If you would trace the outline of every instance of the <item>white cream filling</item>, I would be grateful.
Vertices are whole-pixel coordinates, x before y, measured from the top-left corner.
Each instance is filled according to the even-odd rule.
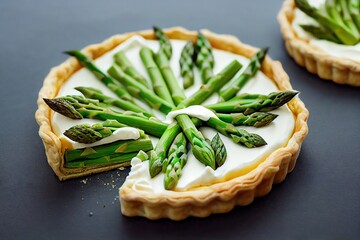
[[[293,28],[300,38],[307,40],[309,40],[309,44],[317,47],[332,56],[336,57],[345,58],[357,61],[360,61],[360,43],[353,46],[344,45],[340,44],[334,43],[330,41],[318,39],[314,37],[310,34],[302,29],[299,25],[306,24],[318,25],[318,23],[313,19],[300,10],[295,8],[295,16],[292,23]],[[318,7],[323,4],[326,0],[310,0],[309,3],[313,6]]]
[[[250,149],[234,143],[230,138],[220,135],[226,147],[228,156],[224,164],[219,168],[215,170],[205,166],[196,159],[190,150],[188,154],[188,161],[182,171],[182,175],[175,190],[185,190],[197,186],[206,185],[232,177],[248,167],[259,163],[269,154],[280,147],[284,146],[287,142],[294,129],[294,119],[293,115],[286,106],[284,106],[272,112],[279,115],[271,124],[263,128],[245,127],[241,128],[260,135],[265,139],[268,144],[262,147]],[[140,46],[145,45],[156,51],[158,50],[158,42],[151,40],[145,40],[138,36],[134,36],[114,49],[94,61],[101,70],[106,71],[113,64],[113,60],[112,56],[119,50],[124,50],[130,60],[140,73],[148,79],[148,75],[139,55]],[[163,172],[154,178],[150,178],[148,167],[148,161],[144,161],[134,158],[131,162],[131,171],[124,184],[140,192],[151,192],[160,193],[165,191],[163,182],[164,176]],[[117,97],[100,82],[86,69],[82,68],[71,76],[68,80],[62,87],[59,93],[59,96],[70,94],[80,94],[72,88],[78,86],[91,86],[99,89],[109,96]],[[239,93],[250,93],[267,94],[278,90],[275,84],[267,77],[262,72],[258,72],[245,86]],[[213,53],[215,60],[214,74],[222,70],[229,63],[235,59],[244,65],[244,66],[235,77],[241,73],[250,60],[242,56],[219,50],[214,49]],[[55,113],[52,120],[55,132],[59,135],[73,125],[85,122],[90,123],[94,123],[99,121],[86,119],[80,120],[72,120]],[[173,53],[170,64],[181,85],[182,81],[180,74],[179,60],[182,48],[187,41],[171,40],[173,49]],[[195,77],[195,84],[184,92],[188,97],[198,90],[201,85],[201,80],[197,69],[194,69]],[[208,127],[202,127],[200,130],[206,138],[210,139],[218,132]],[[203,103],[208,104],[217,102],[219,96],[216,93]],[[167,119],[162,113],[155,112],[156,116],[161,120]],[[154,147],[157,141],[156,138],[151,137]],[[139,102],[145,109],[148,106]],[[205,109],[201,107],[201,111]]]
[[[218,118],[213,111],[210,110],[203,106],[199,105],[193,105],[182,109],[176,110],[169,112],[164,121],[163,122],[167,123],[171,123],[177,115],[186,114],[192,117],[195,117],[203,121],[207,121],[211,118],[215,118],[218,119]]]

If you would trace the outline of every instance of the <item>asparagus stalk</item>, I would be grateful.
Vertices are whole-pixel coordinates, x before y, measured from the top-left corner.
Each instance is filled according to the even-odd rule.
[[[341,40],[343,44],[350,45],[354,45],[359,41],[359,37],[348,29],[348,28],[337,22],[333,19],[314,7],[313,7],[309,4],[307,0],[295,0],[296,4],[296,6],[306,14],[313,18],[321,25],[325,27],[335,33],[336,36]]]
[[[229,113],[231,114],[216,113],[216,116],[221,120],[225,122],[233,124],[235,126],[243,125],[244,126],[253,126],[257,128],[263,127],[266,126],[272,122],[278,115],[270,113],[259,112],[255,112],[249,115],[245,115],[242,113]]]
[[[122,51],[118,51],[113,57],[116,64],[122,68],[124,72],[142,84],[146,87],[150,87],[150,86],[146,79],[139,73],[126,56],[126,54]]]
[[[247,131],[242,129],[238,129],[234,126],[230,124],[214,118],[210,118],[205,124],[215,129],[222,134],[228,137],[232,138],[233,142],[237,144],[241,144],[245,146],[245,147],[252,148],[259,147],[267,144],[265,140],[260,136],[256,134],[247,132]]]
[[[354,22],[356,25],[359,31],[360,31],[360,1],[358,0],[349,0],[349,10]]]
[[[206,84],[201,86],[200,89],[191,96],[182,101],[182,103],[178,106],[181,107],[188,107],[188,106],[201,104],[203,102],[214,93],[220,89],[234,77],[236,73],[240,70],[242,66],[237,60],[234,60],[228,64],[225,68],[216,75],[214,77],[210,78]]]
[[[295,96],[299,93],[295,91],[284,91],[282,92],[274,92],[267,95],[258,95],[258,98],[254,99],[241,99],[241,96],[238,98],[230,101],[218,103],[206,106],[206,107],[215,111],[219,113],[236,113],[234,112],[243,113],[247,115],[257,111],[264,112],[271,111],[280,107],[288,102]]]
[[[117,141],[107,144],[91,147],[79,149],[74,149],[65,151],[65,158],[66,162],[71,162],[84,161],[105,158],[108,156],[122,156],[120,155],[141,151],[139,150],[148,151],[153,149],[151,139],[145,136],[144,136],[136,140],[121,140]]]
[[[357,27],[352,18],[349,7],[350,7],[349,5],[350,1],[348,0],[338,0],[342,14],[342,18],[344,23],[353,34],[357,37],[357,38],[359,42],[360,35],[359,31]]]
[[[159,137],[163,134],[167,126],[167,124],[158,121],[151,118],[149,119],[132,115],[125,114],[114,111],[108,108],[96,104],[99,103],[94,100],[87,99],[80,96],[76,97],[72,96],[66,96],[53,99],[44,99],[47,105],[53,110],[67,117],[74,119],[79,119],[86,118],[102,120],[112,119],[116,120],[121,123],[126,124],[132,127],[139,128],[143,130],[147,133],[154,136]]]
[[[188,116],[183,114],[177,116],[176,119],[181,128],[192,146],[192,150],[195,157],[202,163],[206,166],[210,166],[211,168],[215,169],[216,165],[215,164],[215,159],[214,152],[211,147],[206,141],[201,132],[197,130],[195,125],[194,124]]]
[[[123,83],[127,88],[131,95],[142,100],[144,102],[151,106],[152,108],[160,111],[166,114],[172,110],[173,106],[173,105],[156,95],[150,90],[139,83],[134,79],[128,75],[123,72],[121,68],[115,65],[113,65],[113,66],[109,68],[108,73],[117,80]]]
[[[144,109],[134,103],[120,99],[115,99],[105,95],[99,90],[94,88],[88,87],[75,87],[75,89],[82,93],[85,97],[99,100],[99,101],[104,103],[107,104],[118,107],[124,110],[128,110],[130,111],[142,113],[146,116],[148,117],[152,117],[153,115],[154,114],[148,112]]]
[[[184,133],[179,133],[174,140],[169,150],[168,157],[166,163],[163,164],[163,169],[165,169],[164,183],[165,189],[170,190],[175,188],[182,174],[182,169],[185,165],[187,161],[187,157],[186,140],[183,134]]]
[[[320,26],[308,25],[303,24],[299,26],[315,37],[319,39],[322,39],[330,41],[336,43],[342,43],[336,35],[331,31],[324,27]]]
[[[329,16],[337,23],[341,25],[345,26],[341,15],[341,7],[337,5],[338,1],[339,0],[326,0],[325,3],[325,8]]]
[[[173,100],[172,100],[171,96],[159,69],[158,68],[153,58],[154,57],[154,53],[153,52],[150,48],[146,47],[142,47],[140,51],[140,55],[144,65],[146,68],[151,80],[153,85],[154,91],[157,95],[166,101],[171,104],[173,104]]]
[[[160,47],[159,52],[163,52],[169,60],[171,58],[172,54],[172,47],[170,42],[169,39],[168,39],[160,28],[154,26],[153,28],[155,36],[159,41],[160,43]]]
[[[219,167],[223,165],[227,157],[227,152],[225,146],[220,137],[218,133],[216,133],[216,134],[211,141],[211,146],[215,153],[215,159],[217,167]]]
[[[64,135],[70,139],[77,142],[81,143],[85,143],[87,144],[96,142],[106,137],[111,136],[114,131],[118,129],[127,126],[125,125],[120,123],[115,120],[106,120],[105,122],[101,123],[97,123],[90,126],[89,124],[81,124],[73,126],[64,132]]]
[[[201,133],[196,128],[196,127],[191,120],[188,115],[180,115],[175,118],[182,129],[192,146],[194,155],[199,161],[208,166],[215,168],[215,163],[214,154],[211,148],[207,143]],[[160,68],[175,102],[176,106],[187,98],[186,97],[183,91],[180,87],[171,69],[168,64],[168,60],[163,52],[159,51],[155,58],[157,63]],[[150,156],[150,162],[149,167],[151,176],[155,175],[159,172],[165,158],[165,156],[159,152],[166,152],[169,146],[162,143],[162,141],[169,143],[171,143],[174,138],[178,133],[178,132],[174,126],[174,129],[168,129],[169,133],[173,133],[173,135],[166,136],[162,136],[160,141],[152,152]],[[167,148],[161,149],[161,145],[163,145]],[[156,171],[152,170],[156,168]]]
[[[264,59],[268,50],[268,48],[264,48],[255,53],[255,54],[250,61],[250,62],[244,71],[237,79],[233,81],[231,85],[222,91],[220,91],[220,101],[225,101],[235,96],[241,89],[257,72],[261,67]]]
[[[138,152],[136,151],[137,152],[133,152],[124,154],[120,154],[108,155],[97,158],[91,159],[81,160],[75,161],[65,162],[65,167],[70,168],[81,168],[93,166],[106,165],[118,163],[128,162],[129,161],[134,157],[136,156]]]
[[[193,85],[194,83],[194,74],[193,70],[194,66],[192,58],[194,54],[194,48],[193,44],[190,40],[184,47],[182,50],[179,62],[181,71],[180,73],[182,77],[183,81],[183,88],[186,89]]]
[[[133,100],[127,91],[121,85],[103,72],[85,55],[79,51],[77,50],[69,50],[71,51],[66,51],[65,53],[76,58],[81,64],[89,70],[103,83],[120,98],[121,98],[128,101],[133,102]]]
[[[157,65],[169,90],[171,95],[172,101],[176,105],[177,105],[185,99],[186,99],[186,97],[183,91],[180,87],[174,73],[169,65],[169,61],[165,54],[164,53],[160,51],[154,55],[154,58]]]
[[[148,154],[142,150],[140,150],[136,156],[136,158],[140,159],[142,162],[148,160]]]
[[[181,132],[180,126],[174,122],[170,124],[169,125],[160,138],[154,149],[154,150],[149,153],[149,168],[150,176],[153,177],[160,173],[163,167],[163,163],[166,157],[166,155],[170,146],[171,146],[172,142],[177,135]]]
[[[200,70],[201,76],[203,83],[207,83],[208,80],[213,76],[214,58],[213,54],[212,53],[212,49],[210,43],[202,33],[198,32],[198,38],[195,45],[195,63],[199,70]]]

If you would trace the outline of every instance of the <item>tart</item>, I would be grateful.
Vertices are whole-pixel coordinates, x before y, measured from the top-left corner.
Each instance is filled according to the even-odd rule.
[[[308,131],[307,124],[308,112],[304,105],[299,98],[295,97],[287,105],[278,109],[279,121],[271,123],[269,132],[258,130],[267,137],[268,145],[260,148],[248,149],[241,146],[232,148],[232,143],[228,145],[229,140],[222,136],[225,146],[228,146],[228,157],[225,164],[215,170],[201,164],[190,151],[188,161],[183,170],[183,175],[175,189],[165,190],[161,183],[164,178],[163,172],[151,179],[148,169],[149,161],[143,161],[139,155],[131,159],[131,172],[123,185],[119,190],[121,209],[122,213],[127,216],[143,216],[150,219],[169,218],[175,220],[180,220],[190,216],[205,217],[213,213],[222,213],[230,211],[234,206],[239,205],[243,206],[249,204],[257,197],[266,195],[271,189],[273,184],[282,182],[288,173],[293,170],[303,141]],[[79,62],[72,57],[59,66],[52,69],[44,81],[44,85],[39,94],[36,118],[40,126],[39,134],[43,140],[49,164],[60,179],[63,180],[117,168],[124,165],[129,165],[129,161],[120,163],[101,166],[70,168],[66,166],[64,158],[67,143],[56,128],[61,128],[54,118],[54,113],[46,104],[43,99],[53,98],[73,92],[66,90],[73,86],[83,70]],[[138,55],[140,45],[145,45],[156,50],[158,43],[153,32],[148,30],[113,36],[101,43],[85,47],[82,52],[91,57],[98,64],[108,68],[107,61],[119,49],[128,53],[129,59],[136,62],[134,52]],[[218,71],[233,59],[237,59],[246,63],[258,51],[254,47],[241,43],[237,38],[227,35],[219,35],[206,30],[201,31],[208,40],[213,48],[215,59],[215,65],[214,72]],[[275,90],[279,91],[292,90],[289,80],[280,63],[267,57],[263,61],[261,69],[254,78],[242,89],[243,93],[254,89],[256,94],[266,94]],[[196,41],[198,33],[177,27],[163,31],[175,47],[171,63],[176,76],[180,75],[178,60],[180,56],[179,46],[183,47],[187,41]],[[205,128],[201,130],[206,137],[211,138],[214,133],[211,129]],[[200,85],[195,85],[187,90],[187,96],[197,92]],[[236,171],[226,165],[231,160],[238,165]],[[195,82],[200,83],[200,74],[195,71]],[[280,131],[280,135],[271,139],[272,131]],[[260,152],[250,152],[252,161],[247,161],[247,152],[252,150]],[[194,173],[190,171],[201,168],[202,172]],[[206,172],[212,172],[212,176],[207,178]],[[226,173],[218,176],[216,171]],[[250,126],[250,131],[257,131]],[[182,111],[182,115],[189,114]],[[209,107],[212,102],[207,102]],[[158,140],[154,139],[153,144]]]
[[[341,44],[332,43],[325,40],[319,41],[299,27],[298,24],[308,24],[312,19],[306,15],[297,8],[294,0],[285,0],[277,17],[281,27],[281,32],[284,39],[286,49],[290,56],[293,57],[297,64],[305,68],[310,72],[316,74],[321,78],[327,80],[331,80],[336,83],[341,84],[345,84],[355,86],[360,86],[360,71],[359,42],[355,47],[351,46],[350,48]],[[350,52],[351,56],[344,54],[345,51]],[[334,52],[334,50],[339,49],[339,53]],[[351,49],[356,52],[356,55]]]

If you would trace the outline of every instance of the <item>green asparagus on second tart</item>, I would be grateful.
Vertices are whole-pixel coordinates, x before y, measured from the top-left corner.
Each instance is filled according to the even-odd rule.
[[[302,11],[306,14],[311,17],[318,22],[321,26],[334,33],[341,42],[346,45],[354,45],[358,43],[360,38],[358,29],[356,32],[351,26],[344,24],[344,17],[341,22],[337,21],[334,17],[321,10],[314,7],[309,4],[308,0],[295,0],[296,6]],[[333,12],[329,9],[337,8],[337,6],[328,6],[328,12]],[[350,21],[349,16],[345,16],[346,21]],[[339,11],[338,9],[334,9],[334,12]],[[345,0],[338,0],[341,1],[347,1]]]
[[[212,48],[209,42],[204,35],[200,32],[198,32],[198,38],[195,45],[195,53],[194,51],[195,57],[195,61],[196,65],[200,72],[201,78],[203,82],[204,83],[208,83],[207,82],[213,75],[213,70],[215,62],[214,61],[214,57],[212,52]]]
[[[182,50],[179,62],[180,64],[180,73],[182,77],[183,81],[183,88],[186,89],[190,87],[194,84],[194,70],[193,72],[194,65],[193,61],[194,49],[193,43],[190,41],[188,41]]]
[[[319,39],[322,39],[330,41],[336,43],[342,43],[336,35],[332,32],[328,30],[328,29],[321,26],[317,26],[309,24],[301,24],[300,27],[301,27],[315,37]]]
[[[358,29],[355,23],[352,18],[349,7],[350,3],[350,0],[337,0],[339,1],[338,3],[340,7],[342,15],[342,18],[345,25],[355,36],[357,36],[359,42],[360,37],[360,34]]]
[[[358,0],[349,0],[349,10],[354,22],[356,25],[359,31],[360,31],[360,1]]]

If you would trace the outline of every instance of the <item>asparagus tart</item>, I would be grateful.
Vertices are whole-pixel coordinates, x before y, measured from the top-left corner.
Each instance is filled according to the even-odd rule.
[[[227,35],[218,35],[206,30],[196,32],[178,28],[163,30],[155,26],[154,29],[114,36],[99,44],[92,45],[80,50],[65,51],[71,58],[51,71],[44,81],[44,85],[39,94],[36,118],[40,126],[40,135],[43,140],[49,164],[61,180],[72,178],[125,166],[131,166],[130,173],[119,191],[121,211],[125,216],[143,216],[151,219],[166,218],[180,220],[190,216],[205,217],[213,213],[227,212],[237,205],[248,205],[256,197],[268,194],[273,184],[283,181],[288,173],[293,170],[302,143],[307,134],[307,124],[308,112],[299,98],[299,93],[292,89],[288,77],[279,63],[266,56],[268,48],[258,49],[242,43],[234,37]]]
[[[282,7],[278,15],[278,18],[287,51],[299,65],[305,67],[309,72],[313,73],[326,80],[331,80],[339,84],[346,84],[354,86],[360,86],[360,1],[356,0],[285,0]]]

